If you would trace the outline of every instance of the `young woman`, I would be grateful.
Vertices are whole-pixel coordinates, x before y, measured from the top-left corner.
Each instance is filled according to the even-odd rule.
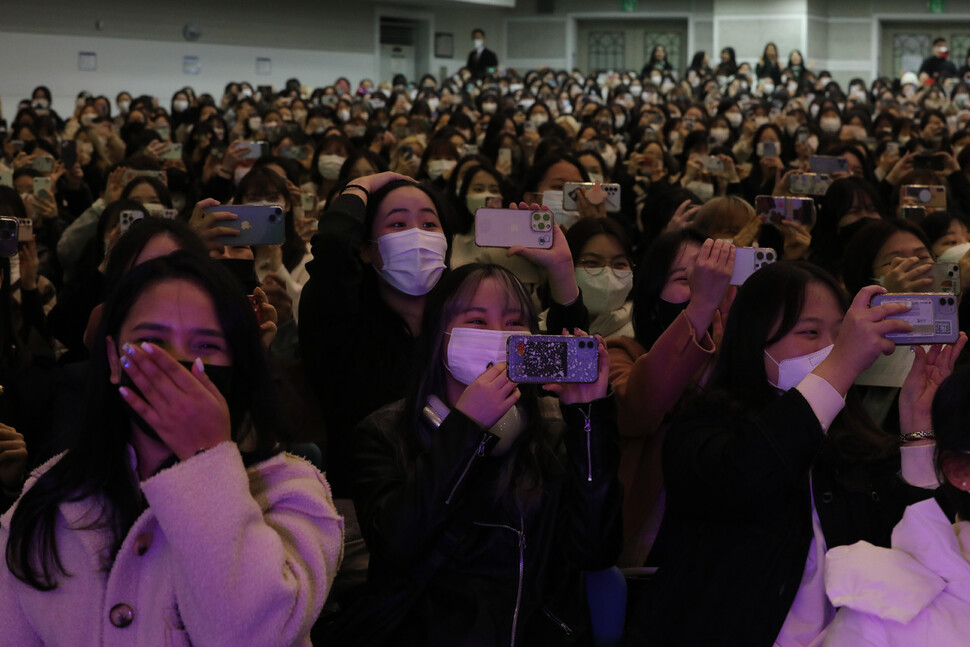
[[[82,436],[74,447],[40,467],[27,482],[24,493],[0,523],[0,542],[7,558],[0,572],[0,607],[4,620],[3,645],[54,644],[92,645],[115,639],[134,645],[177,643],[309,645],[308,632],[324,601],[341,556],[342,522],[334,509],[324,477],[307,462],[279,452],[275,439],[283,426],[251,308],[230,275],[205,256],[181,253],[144,263],[126,276],[105,308],[92,371]]]
[[[447,274],[429,296],[425,324],[414,365],[421,368],[407,398],[370,416],[357,430],[355,500],[365,538],[372,552],[368,582],[378,594],[402,590],[409,592],[386,612],[400,619],[392,640],[409,644],[557,645],[590,639],[581,571],[607,568],[614,563],[619,547],[619,486],[615,473],[618,458],[612,402],[607,395],[608,356],[603,341],[597,337],[598,379],[590,384],[546,384],[559,398],[558,407],[533,388],[513,383],[506,377],[505,347],[508,336],[539,331],[530,299],[513,275],[499,266],[471,264]]]
[[[900,480],[899,440],[872,425],[849,390],[860,372],[895,347],[885,334],[910,330],[910,324],[892,317],[907,309],[902,303],[869,307],[870,298],[885,291],[876,285],[861,290],[850,306],[836,280],[806,262],[778,262],[755,273],[741,287],[730,311],[716,367],[703,395],[673,422],[662,450],[667,504],[660,538],[666,552],[658,574],[656,593],[643,619],[647,632],[661,644],[808,644],[817,641],[835,612],[826,599],[823,578],[825,548],[865,539],[884,547],[905,506],[929,494]],[[917,362],[901,398],[900,423],[904,433],[918,430],[919,414],[932,391],[920,370],[943,370],[939,365]]]
[[[608,341],[611,364],[611,382],[617,394],[618,421],[621,435],[621,462],[619,475],[624,486],[624,549],[619,562],[621,566],[643,567],[655,541],[664,509],[661,452],[669,414],[675,411],[685,395],[699,386],[715,352],[715,343],[709,331],[714,326],[715,336],[720,334],[725,297],[733,270],[735,248],[725,241],[707,240],[692,228],[661,235],[647,251],[637,272],[632,298],[634,336],[613,338]]]

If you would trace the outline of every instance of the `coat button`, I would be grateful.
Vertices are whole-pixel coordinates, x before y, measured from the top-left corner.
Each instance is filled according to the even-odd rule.
[[[823,493],[822,498],[823,503],[831,503],[834,498],[834,496],[832,492],[831,491],[827,491]]]
[[[133,621],[133,610],[128,604],[121,603],[112,607],[110,611],[109,616],[112,625],[118,628],[124,628],[130,625]]]
[[[142,556],[146,554],[152,544],[153,536],[150,532],[139,534],[135,541],[135,551],[138,556]]]

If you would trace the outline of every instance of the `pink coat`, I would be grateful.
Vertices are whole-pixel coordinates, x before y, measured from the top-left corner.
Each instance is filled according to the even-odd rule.
[[[16,579],[4,565],[0,569],[0,647],[59,646],[126,646],[248,645],[271,646],[310,645],[309,632],[324,603],[342,557],[343,521],[336,511],[324,476],[306,461],[283,453],[246,469],[236,444],[226,442],[148,478],[141,486],[149,506],[137,519],[112,562],[109,535],[104,529],[80,529],[98,516],[97,500],[63,503],[57,526],[58,549],[69,577],[61,575],[56,590],[41,593]],[[0,548],[5,552],[14,505],[0,520]],[[33,473],[25,488],[61,457],[56,457]]]

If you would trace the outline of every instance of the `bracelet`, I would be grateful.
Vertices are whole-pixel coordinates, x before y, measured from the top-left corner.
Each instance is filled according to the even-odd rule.
[[[915,432],[901,435],[900,438],[903,443],[910,442],[922,439],[928,439],[935,440],[935,435],[933,430],[922,430]]]
[[[341,196],[347,189],[356,189],[364,193],[365,197],[369,198],[370,194],[368,190],[362,186],[358,184],[347,184],[341,191]]]

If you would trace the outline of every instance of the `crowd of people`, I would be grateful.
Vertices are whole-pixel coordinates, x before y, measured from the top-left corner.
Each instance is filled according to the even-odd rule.
[[[106,644],[338,645],[816,645],[965,644],[970,628],[966,589],[970,524],[970,368],[963,368],[970,310],[959,297],[970,275],[970,68],[933,64],[898,77],[839,83],[792,51],[785,62],[772,42],[753,66],[726,47],[715,60],[699,51],[681,74],[657,46],[641,71],[495,70],[478,29],[468,66],[447,79],[337,82],[313,90],[290,78],[282,89],[230,81],[220,97],[179,88],[167,102],[152,96],[79,94],[71,114],[54,112],[49,88],[39,85],[2,124],[0,263],[0,541],[0,645]],[[593,382],[516,383],[506,364],[510,336],[541,334],[587,339],[597,367]],[[485,207],[553,215],[545,246],[484,247],[476,242],[476,212]],[[249,233],[242,205],[282,213],[281,239],[238,244]],[[758,196],[811,201],[800,220],[767,218]],[[751,248],[772,249],[778,261],[743,271]],[[933,301],[885,296],[931,292]]]

